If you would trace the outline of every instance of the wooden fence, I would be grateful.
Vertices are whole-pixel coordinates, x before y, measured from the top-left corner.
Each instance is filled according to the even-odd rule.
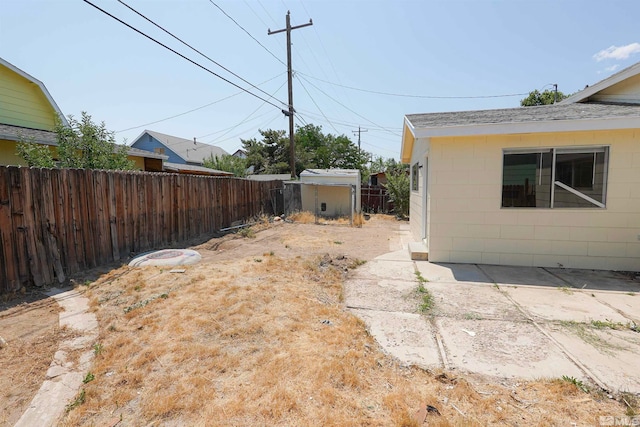
[[[131,254],[178,244],[194,238],[203,237],[236,221],[250,218],[261,213],[271,213],[271,189],[283,187],[280,181],[259,182],[233,178],[135,172],[125,172],[67,169],[37,169],[0,166],[0,294],[14,292],[29,284],[40,286],[61,283],[74,273],[128,258]]]
[[[374,213],[389,213],[393,208],[393,202],[389,202],[389,197],[384,187],[380,186],[363,185],[361,188],[361,204],[363,212]]]

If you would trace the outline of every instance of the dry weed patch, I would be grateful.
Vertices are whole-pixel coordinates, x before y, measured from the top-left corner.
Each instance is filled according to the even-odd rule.
[[[427,425],[565,425],[567,421],[593,423],[597,416],[620,413],[620,404],[593,396],[589,401],[574,402],[579,395],[560,381],[501,384],[491,379],[428,372],[414,367],[404,367],[381,351],[362,323],[339,303],[344,275],[361,263],[354,252],[345,255],[299,252],[297,256],[279,257],[285,241],[295,238],[284,233],[276,240],[266,240],[259,234],[228,255],[188,268],[183,275],[156,268],[129,270],[125,267],[102,278],[87,290],[99,320],[101,349],[91,370],[96,378],[85,385],[85,402],[69,412],[62,425],[106,425],[107,421],[122,417],[122,425],[183,426],[235,425],[348,426],[422,425],[414,414],[427,403],[438,409],[440,415],[427,413]],[[342,226],[330,231],[317,229],[309,239],[346,240]],[[126,313],[123,309],[158,294],[167,294]],[[300,231],[297,224],[285,224],[279,229]],[[260,263],[254,262],[255,254],[265,254]]]

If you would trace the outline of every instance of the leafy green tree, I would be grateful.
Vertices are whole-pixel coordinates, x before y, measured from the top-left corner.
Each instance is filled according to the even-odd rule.
[[[203,162],[204,166],[209,168],[233,173],[237,177],[246,177],[247,163],[246,159],[230,155],[216,156],[212,156]]]
[[[524,107],[530,106],[549,105],[554,104],[554,99],[557,103],[569,96],[559,91],[558,91],[556,96],[556,92],[548,89],[541,92],[537,90],[531,91],[528,96],[520,101],[520,105]]]
[[[82,112],[80,120],[76,120],[73,116],[69,116],[69,126],[65,126],[61,120],[57,120],[54,129],[57,141],[57,163],[54,159],[53,154],[47,147],[47,152],[34,146],[35,142],[20,141],[18,145],[18,154],[25,159],[30,166],[43,167],[50,167],[54,165],[63,168],[107,169],[124,170],[130,170],[134,168],[134,162],[128,159],[128,146],[116,144],[113,132],[107,130],[104,122],[97,124],[92,121],[92,117],[87,112]]]
[[[247,140],[241,140],[243,149],[247,154],[247,166],[253,166],[255,174],[272,174],[285,173],[290,171],[289,164],[289,141],[284,130],[269,130],[259,130],[262,137],[261,142],[254,138]]]
[[[56,166],[50,147],[46,145],[36,143],[32,140],[25,142],[24,140],[20,140],[17,145],[16,150],[17,155],[26,161],[28,166],[33,167],[55,168]]]
[[[389,200],[393,202],[396,215],[401,218],[406,218],[409,214],[410,186],[410,180],[408,172],[409,165],[403,164],[391,170],[387,170],[386,176],[387,180],[386,189],[389,196]]]
[[[309,124],[302,127],[298,127],[295,134],[296,142],[296,147],[303,151],[300,155],[304,161],[306,168],[312,168],[329,169],[333,168],[352,169],[359,169],[364,177],[367,171],[366,165],[370,156],[368,152],[360,150],[347,136],[343,135],[336,136],[332,134],[323,134],[321,126]]]

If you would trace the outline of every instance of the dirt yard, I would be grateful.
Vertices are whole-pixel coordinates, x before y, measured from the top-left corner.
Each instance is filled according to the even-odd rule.
[[[443,425],[597,425],[598,415],[624,415],[625,407],[597,391],[586,393],[576,384],[558,379],[543,379],[535,382],[513,381],[477,376],[462,377],[443,372],[429,372],[403,365],[381,351],[360,320],[345,310],[342,301],[342,281],[353,269],[381,254],[397,249],[397,221],[391,217],[373,216],[361,227],[296,223],[263,224],[215,239],[195,247],[204,257],[200,263],[172,273],[168,267],[121,268],[108,272],[87,286],[80,286],[99,319],[100,339],[94,346],[96,357],[86,384],[62,421],[62,426],[84,426],[327,425]],[[8,353],[6,348],[0,351],[0,368],[3,373],[32,360],[25,352]],[[16,411],[6,413],[0,421],[10,426]],[[31,391],[22,393],[27,405],[37,386]],[[416,292],[416,311],[420,296]]]
[[[19,297],[0,303],[0,426],[11,426],[18,420],[43,382],[45,374],[58,347],[58,343],[64,333],[58,326],[58,314],[60,309],[55,301],[38,292],[30,292]]]

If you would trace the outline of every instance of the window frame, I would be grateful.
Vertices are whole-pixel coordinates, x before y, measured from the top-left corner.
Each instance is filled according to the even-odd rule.
[[[505,167],[505,156],[516,154],[538,154],[551,153],[552,162],[551,167],[551,183],[548,207],[522,206],[503,206],[503,197],[500,198],[500,209],[606,209],[607,202],[608,176],[610,152],[610,145],[592,145],[590,146],[571,146],[549,147],[521,148],[502,148],[502,174],[501,178],[502,186],[502,191],[504,191]],[[588,154],[593,152],[594,156],[593,178],[592,185],[594,185],[596,173],[595,167],[596,161],[595,155],[602,152],[604,156],[603,162],[602,180],[602,202],[598,201],[583,193],[579,190],[556,180],[557,160],[557,154]],[[555,200],[556,186],[592,204],[592,206],[560,207],[555,207]]]
[[[419,190],[419,162],[417,162],[412,165],[411,170],[411,191],[414,192],[418,192]]]

